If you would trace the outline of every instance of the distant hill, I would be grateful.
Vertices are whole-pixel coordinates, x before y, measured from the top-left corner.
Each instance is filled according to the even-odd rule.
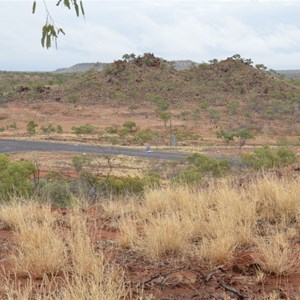
[[[276,72],[280,74],[282,74],[286,76],[288,78],[293,78],[298,77],[299,79],[300,75],[300,70],[277,70]]]
[[[104,68],[110,63],[101,63],[97,62],[99,63],[80,63],[75,65],[68,68],[64,68],[58,69],[53,73],[83,73],[88,71],[92,69],[99,72],[104,70]]]
[[[263,130],[269,133],[300,134],[300,80],[285,80],[275,72],[270,72],[260,66],[253,66],[251,60],[235,55],[224,60],[213,60],[208,63],[197,63],[187,60],[168,62],[149,53],[129,60],[118,60],[110,64],[93,63],[89,64],[79,64],[69,68],[52,73],[53,78],[45,78],[43,83],[36,79],[34,84],[29,82],[25,87],[24,75],[20,85],[13,87],[13,91],[5,96],[7,101],[56,101],[83,106],[105,107],[115,109],[122,107],[127,107],[129,111],[146,110],[152,113],[155,119],[161,112],[166,110],[175,113],[177,117],[190,123],[199,128],[205,123],[210,123],[221,128],[230,130],[236,127],[248,127],[257,132]],[[11,87],[11,78],[7,74],[3,74],[2,83],[7,82],[7,86]]]
[[[58,73],[62,74],[67,73],[81,73],[86,72],[92,69],[95,71],[100,72],[104,70],[108,65],[113,64],[111,63],[101,63],[97,62],[99,63],[80,63],[75,65],[68,68],[63,68],[55,70],[54,73]],[[167,63],[171,66],[177,70],[185,70],[191,68],[191,67],[199,65],[199,63],[189,60],[176,60],[174,61],[168,61]]]

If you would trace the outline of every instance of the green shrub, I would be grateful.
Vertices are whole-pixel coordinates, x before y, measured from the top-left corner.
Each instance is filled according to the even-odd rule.
[[[9,161],[8,155],[0,154],[0,200],[9,200],[13,196],[29,196],[34,192],[34,187],[33,183],[30,178],[36,171],[35,167],[32,163],[24,161],[17,162],[13,162]]]
[[[56,129],[52,126],[54,125],[50,124],[47,126],[41,126],[41,130],[44,134],[51,135],[49,134],[56,131]]]
[[[96,131],[95,127],[89,124],[84,124],[86,125],[82,125],[77,127],[73,126],[72,129],[73,133],[77,134],[75,135],[82,134],[94,134]]]
[[[202,154],[196,153],[193,154],[187,158],[188,162],[195,166],[198,172],[202,173],[200,174],[205,174],[213,176],[222,176],[226,174],[230,169],[229,163],[227,161],[223,160],[214,159]]]
[[[36,123],[32,120],[30,120],[27,124],[27,133],[30,135],[34,135],[36,132],[36,127],[38,127],[38,124]]]
[[[127,121],[123,123],[123,127],[131,132],[134,131],[135,127],[136,129],[136,123],[134,121],[128,120],[130,121]]]
[[[203,183],[203,176],[197,169],[194,169],[190,170],[185,170],[181,172],[173,178],[172,178],[171,182],[174,184],[188,184],[186,185],[195,184],[199,184]]]
[[[106,127],[106,132],[110,134],[115,134],[119,131],[118,130],[116,126],[112,125],[113,126]]]
[[[253,153],[249,154],[242,154],[242,162],[251,167],[257,170],[263,169],[267,169],[277,167],[282,167],[297,162],[297,158],[294,152],[285,146],[280,147],[276,150],[271,149],[268,145],[255,149]]]
[[[235,136],[235,133],[233,132],[222,130],[221,130],[216,133],[218,138],[220,138],[227,144],[231,141],[233,141]]]
[[[49,202],[54,205],[58,207],[65,207],[69,206],[72,202],[72,200],[69,183],[66,180],[62,179],[54,179],[56,180],[45,181],[47,182],[42,182],[40,186],[39,193],[40,199]]]
[[[154,137],[154,136],[153,132],[149,129],[144,129],[146,130],[141,130],[137,131],[134,135],[134,141],[140,144],[144,144],[144,143],[152,141],[152,140]]]

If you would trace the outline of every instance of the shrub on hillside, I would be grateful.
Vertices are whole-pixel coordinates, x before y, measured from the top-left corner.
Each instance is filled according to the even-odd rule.
[[[195,153],[190,156],[189,156],[187,160],[193,165],[195,166],[198,171],[202,174],[210,175],[214,177],[222,176],[226,174],[230,169],[229,163],[225,160],[221,160],[212,158],[202,154],[196,153]]]
[[[13,196],[18,196],[20,197],[25,196],[29,196],[33,193],[34,187],[33,183],[30,178],[36,171],[35,167],[32,163],[24,161],[17,162],[13,162],[9,161],[8,155],[0,154],[0,200],[9,200]]]
[[[260,147],[254,150],[254,152],[249,154],[242,154],[242,162],[251,167],[257,170],[263,169],[267,169],[277,167],[283,167],[293,163],[297,162],[297,157],[293,151],[289,148],[285,146],[280,147],[275,150],[266,145],[267,146]]]
[[[77,126],[79,127],[73,126],[72,129],[73,133],[77,134],[75,135],[84,134],[92,134],[96,132],[96,131],[95,127],[89,124],[84,124],[86,125]]]
[[[154,137],[154,136],[153,132],[149,129],[144,129],[146,130],[141,130],[137,131],[134,135],[134,141],[140,144],[144,144],[144,143],[152,141],[152,140]]]
[[[230,169],[229,163],[224,160],[218,160],[199,153],[195,153],[190,156],[187,159],[190,164],[189,168],[182,171],[172,179],[172,183],[179,184],[192,184],[190,185],[206,183],[205,177],[219,177],[225,175]]]

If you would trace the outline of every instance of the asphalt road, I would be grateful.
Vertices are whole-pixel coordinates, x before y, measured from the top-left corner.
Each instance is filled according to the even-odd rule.
[[[65,152],[82,153],[104,155],[122,155],[153,159],[174,160],[178,161],[180,160],[184,160],[190,155],[186,153],[182,153],[165,151],[152,150],[154,151],[146,154],[146,149],[127,148],[110,146],[98,146],[82,144],[73,144],[53,142],[38,141],[26,140],[22,140],[0,139],[0,153],[24,152],[33,151],[60,152]]]

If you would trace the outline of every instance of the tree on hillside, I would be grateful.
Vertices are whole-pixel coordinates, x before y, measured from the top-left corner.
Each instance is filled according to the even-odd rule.
[[[53,41],[55,42],[55,45],[57,45],[57,39],[60,33],[65,34],[64,30],[63,29],[56,26],[53,18],[52,17],[48,8],[47,1],[45,0],[43,2],[45,7],[46,15],[46,21],[43,27],[42,28],[42,34],[41,43],[43,47],[50,48]],[[85,14],[82,0],[58,0],[58,1],[55,6],[63,6],[69,9],[74,9],[77,16],[78,18],[80,15],[84,16]],[[37,1],[33,1],[32,10],[32,12],[34,15],[36,11]]]
[[[223,130],[221,130],[216,133],[217,137],[222,139],[225,144],[227,144],[231,143],[229,142],[234,140],[235,134],[234,132],[226,131],[222,129]]]
[[[160,113],[159,114],[159,118],[164,122],[164,126],[165,128],[167,127],[167,123],[171,118],[171,114],[169,112],[165,111],[164,111]]]
[[[254,136],[250,130],[246,128],[243,127],[235,131],[235,135],[238,139],[239,137],[239,145],[240,149],[245,145],[247,140],[249,139],[253,139],[254,137]]]
[[[27,133],[31,136],[35,135],[36,133],[36,127],[38,127],[38,124],[36,123],[32,120],[30,120],[27,124]]]

